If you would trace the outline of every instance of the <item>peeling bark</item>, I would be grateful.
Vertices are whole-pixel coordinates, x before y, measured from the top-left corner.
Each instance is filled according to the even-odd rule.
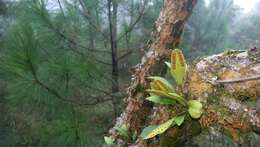
[[[116,126],[120,126],[124,125],[129,128],[129,132],[139,134],[142,129],[147,121],[147,117],[151,110],[152,106],[151,104],[147,104],[144,99],[147,95],[144,90],[149,86],[146,78],[151,75],[160,74],[164,73],[165,71],[163,64],[163,61],[169,57],[170,48],[171,49],[179,45],[180,40],[184,25],[185,22],[191,13],[196,3],[196,0],[165,0],[163,8],[156,23],[154,32],[152,34],[152,43],[148,46],[149,50],[143,58],[140,64],[136,65],[134,74],[132,77],[131,85],[128,89],[128,96],[125,100],[127,105],[125,110],[117,120],[116,122]],[[110,133],[114,138],[117,138],[118,134],[115,129],[111,128]],[[120,146],[127,146],[127,142],[118,139],[117,142]]]
[[[116,142],[119,147],[128,146],[145,147],[162,146],[162,147],[183,145],[188,143],[191,138],[195,138],[199,135],[203,134],[203,130],[208,130],[216,136],[220,134],[228,133],[233,139],[235,146],[249,146],[243,134],[250,132],[260,133],[260,116],[256,106],[257,101],[260,96],[260,81],[258,76],[260,75],[260,48],[254,48],[247,51],[229,52],[211,56],[200,60],[195,66],[190,69],[185,83],[181,90],[187,100],[192,99],[199,99],[203,104],[204,111],[202,117],[197,120],[187,117],[184,123],[181,127],[173,127],[168,130],[158,138],[143,140],[139,138],[137,140],[131,141],[122,138],[113,127],[110,131],[111,136],[116,139]],[[155,31],[152,34],[152,42],[149,47],[149,50],[142,59],[141,63],[136,66],[130,87],[128,89],[128,97],[125,98],[126,104],[125,110],[117,120],[115,126],[127,126],[129,135],[136,133],[139,135],[141,130],[146,126],[153,124],[161,124],[178,113],[178,107],[164,106],[154,106],[143,100],[147,95],[144,90],[150,87],[146,77],[153,75],[162,75],[165,71],[163,61],[169,58],[171,48],[178,46],[183,28],[184,23],[187,19],[196,3],[196,0],[165,0],[164,6],[156,23]],[[208,146],[212,141],[211,136],[204,137],[198,141],[201,146]],[[208,139],[207,143],[203,145],[204,141]]]

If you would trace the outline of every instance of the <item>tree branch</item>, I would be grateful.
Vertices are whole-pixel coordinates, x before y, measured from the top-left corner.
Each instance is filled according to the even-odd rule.
[[[118,58],[117,60],[119,61],[132,54],[133,50],[132,52],[131,50],[127,52],[119,57]]]
[[[52,29],[62,38],[67,41],[71,44],[79,47],[84,49],[93,51],[98,52],[111,53],[107,51],[95,50],[90,49],[77,43],[73,40],[68,37],[58,30],[57,30],[54,28],[49,28]],[[110,66],[112,65],[104,61],[99,60],[95,58],[94,59],[97,63],[101,63],[101,64]],[[83,57],[86,55],[84,53],[74,49],[70,48],[71,50],[72,51]]]
[[[215,83],[222,84],[230,84],[243,82],[255,80],[260,80],[260,75],[256,75],[254,76],[243,78],[241,78],[229,80],[219,80],[215,81]]]
[[[81,102],[75,101],[71,99],[68,99],[59,94],[56,90],[51,88],[42,82],[40,81],[38,77],[35,69],[30,59],[28,59],[28,63],[33,76],[36,84],[37,84],[60,100],[66,103],[78,105],[78,106],[95,105],[101,103],[103,103],[107,101],[109,101],[112,99],[110,98],[103,99],[106,96],[94,96],[96,97],[90,96],[85,96],[87,97],[91,97],[92,100],[96,100],[92,102]],[[98,97],[102,97],[102,99],[98,99],[100,98]]]
[[[55,32],[62,38],[70,43],[79,47],[87,50],[93,52],[101,53],[105,53],[110,54],[110,52],[108,51],[101,50],[95,49],[91,49],[87,47],[77,43],[73,40],[67,36],[56,27],[54,26],[48,17],[48,11],[43,9],[45,8],[43,6],[39,8],[36,8],[40,10],[36,10],[35,13],[39,15],[47,25],[47,26],[49,29],[54,31]],[[84,54],[79,51],[73,50],[74,51],[79,54]]]
[[[131,24],[130,25],[128,28],[124,33],[123,35],[122,33],[122,35],[118,37],[117,41],[119,41],[128,34],[128,33],[132,31],[136,25],[140,20],[144,14],[145,8],[146,3],[147,5],[148,0],[145,0],[141,10],[139,13],[139,14],[135,21]]]
[[[60,0],[57,0],[61,11],[64,18],[65,18],[65,14],[61,4]]]
[[[111,96],[111,93],[95,87],[93,87],[89,85],[85,82],[82,81],[77,78],[74,78],[86,87],[95,91],[103,93],[107,95]]]
[[[93,49],[91,49],[87,47],[77,43],[75,41],[68,37],[60,31],[57,29],[56,30],[54,26],[53,29],[58,35],[59,33],[59,37],[60,36],[64,39],[68,41],[70,43],[79,47],[87,50],[93,52],[105,53],[110,54],[110,52],[108,51]],[[78,53],[82,54],[84,53],[81,53],[78,51],[77,50]]]
[[[187,19],[190,15],[197,1],[195,0],[164,0],[164,6],[157,20],[154,32],[152,34],[152,41],[149,45],[149,51],[143,57],[141,63],[135,66],[134,76],[132,74],[132,80],[127,92],[129,96],[125,98],[126,106],[124,111],[117,120],[115,126],[122,126],[124,125],[128,128],[129,132],[137,132],[139,133],[149,119],[147,119],[152,109],[152,106],[144,101],[148,94],[143,90],[149,87],[149,82],[147,79],[148,76],[156,74],[160,75],[164,73],[165,66],[163,66],[164,60],[169,57],[170,53],[170,49],[179,45],[184,25]],[[120,143],[117,139],[120,135],[113,127],[109,132],[114,139],[115,137],[115,142],[121,145],[128,145],[128,141],[120,139]],[[136,144],[132,144],[136,146],[140,146],[142,145]]]
[[[104,32],[99,29],[93,22],[88,10],[86,7],[86,6],[83,0],[79,0],[79,2],[82,8],[85,13],[82,13],[82,14],[88,21],[91,27],[93,28],[100,33],[103,37],[103,38],[107,40],[107,38]]]

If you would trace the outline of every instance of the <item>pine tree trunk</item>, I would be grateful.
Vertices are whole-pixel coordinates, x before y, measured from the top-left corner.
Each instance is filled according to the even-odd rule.
[[[108,0],[108,17],[109,21],[110,37],[111,52],[112,64],[112,92],[112,101],[114,109],[115,117],[117,117],[118,116],[120,112],[119,109],[120,101],[117,95],[117,94],[119,91],[119,78],[118,61],[118,57],[117,38],[117,13],[118,5],[116,0]]]
[[[152,35],[152,40],[149,46],[149,50],[146,54],[142,59],[141,63],[136,66],[134,74],[131,83],[130,87],[128,89],[128,96],[125,100],[127,105],[125,110],[117,120],[116,126],[120,126],[124,125],[129,128],[129,132],[139,134],[147,120],[147,116],[151,110],[152,106],[144,101],[144,99],[147,95],[144,90],[149,86],[146,78],[151,75],[157,74],[163,74],[165,71],[163,64],[164,60],[169,58],[169,53],[171,49],[178,46],[180,42],[181,37],[183,30],[184,24],[191,13],[196,3],[196,0],[165,0],[163,8],[156,23],[155,29]],[[112,128],[110,132],[115,139],[118,135],[117,131]],[[121,141],[121,143],[118,142],[119,146],[127,146],[125,141]]]
[[[0,16],[5,14],[7,10],[6,5],[6,3],[2,0],[0,0]]]

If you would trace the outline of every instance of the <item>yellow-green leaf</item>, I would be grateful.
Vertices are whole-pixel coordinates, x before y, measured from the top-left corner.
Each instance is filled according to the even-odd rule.
[[[197,109],[191,108],[189,108],[188,111],[191,117],[195,119],[201,118],[199,117],[202,115],[202,111]]]
[[[175,80],[178,85],[181,85],[183,82],[186,75],[187,65],[184,58],[182,51],[178,49],[174,49],[171,54],[171,59],[170,68],[171,74]],[[167,64],[166,62],[167,66],[169,66],[168,62]]]
[[[151,94],[149,95],[154,95],[158,96],[167,97],[169,96],[167,92],[153,89],[148,89],[145,91]]]
[[[143,139],[147,139],[152,138],[157,135],[160,134],[164,133],[169,127],[171,127],[172,124],[174,120],[174,118],[171,119],[164,123],[157,126],[158,127],[152,126],[152,127],[150,126],[149,128],[149,125],[147,129],[146,127],[141,134],[141,136]],[[145,130],[145,133],[142,133],[144,132]]]
[[[169,93],[167,94],[171,97],[169,98],[172,98],[181,104],[185,106],[186,104],[186,100],[182,97],[179,95],[175,93]]]
[[[164,87],[162,88],[169,92],[174,92],[175,90],[171,83],[168,82],[165,78],[153,76],[154,77],[148,77],[148,79],[151,79],[155,81],[158,81],[161,87]]]
[[[171,105],[176,103],[177,102],[173,99],[165,97],[161,97],[157,96],[154,95],[154,96],[147,97],[146,100],[156,103],[166,105]]]
[[[106,144],[110,147],[116,147],[116,143],[115,145],[114,140],[112,137],[109,137],[105,136],[104,139]]]
[[[189,100],[188,102],[188,106],[196,109],[202,109],[202,103],[198,100]]]
[[[185,114],[179,116],[175,116],[174,118],[174,122],[179,126],[182,126],[180,125],[184,122],[185,116]]]
[[[142,131],[140,135],[141,138],[145,138],[147,136],[154,130],[159,126],[157,125],[152,125],[145,127]]]
[[[202,108],[202,104],[197,100],[190,100],[188,103],[189,108],[188,111],[191,117],[195,119],[200,118],[200,115],[201,117],[203,111]]]
[[[128,128],[124,125],[121,127],[115,126],[114,128],[118,131],[119,135],[125,138],[129,138],[128,132]]]

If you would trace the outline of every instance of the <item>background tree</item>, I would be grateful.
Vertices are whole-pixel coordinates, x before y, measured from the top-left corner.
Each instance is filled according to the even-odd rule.
[[[238,47],[245,48],[252,48],[255,46],[259,46],[260,44],[259,40],[260,36],[259,28],[258,30],[257,27],[260,23],[260,14],[259,16],[260,8],[259,10],[260,3],[256,4],[253,9],[248,15],[242,15],[241,18],[236,20],[235,22],[235,26],[233,31],[231,34],[230,44],[234,45],[235,48],[240,48]],[[241,19],[243,19],[244,20],[240,22]]]
[[[90,132],[102,133],[108,127],[96,125],[92,128],[90,124],[97,120],[102,124],[109,124],[114,115],[111,116],[111,112],[118,113],[120,105],[120,100],[119,87],[112,92],[113,85],[120,86],[116,80],[120,79],[118,74],[113,78],[111,71],[114,67],[112,64],[112,59],[116,61],[128,56],[130,50],[124,49],[110,48],[110,44],[123,42],[119,46],[126,46],[123,39],[135,29],[136,24],[140,21],[145,10],[145,1],[137,2],[133,2],[134,8],[132,7],[128,13],[138,12],[136,20],[132,15],[133,21],[128,23],[126,19],[123,23],[127,25],[124,30],[120,28],[122,17],[115,19],[118,14],[112,11],[114,9],[108,9],[109,1],[59,1],[30,0],[13,2],[12,9],[9,14],[12,23],[6,32],[4,46],[1,50],[1,79],[8,85],[3,85],[3,91],[8,94],[3,97],[7,99],[4,103],[6,107],[5,122],[9,124],[3,127],[7,130],[3,138],[3,144],[6,146],[76,146],[99,145],[102,141],[102,135]],[[117,4],[119,9],[123,9],[123,2],[113,1],[114,8]],[[116,35],[110,43],[110,30],[114,36]],[[106,17],[111,12],[111,18]],[[118,53],[118,57],[111,57]],[[11,121],[15,125],[9,125]],[[127,44],[131,47],[131,42]],[[95,139],[96,135],[100,139]],[[110,28],[110,20],[112,29]],[[21,116],[18,112],[22,112]]]
[[[215,53],[222,51],[226,48],[230,47],[231,49],[233,46],[233,44],[228,44],[228,40],[230,37],[231,31],[231,27],[235,20],[233,19],[238,15],[238,7],[234,6],[233,0],[211,0],[207,6],[204,0],[199,0],[197,5],[193,13],[186,26],[184,36],[183,45],[182,45],[189,57],[193,57]],[[192,54],[188,53],[192,52]]]

